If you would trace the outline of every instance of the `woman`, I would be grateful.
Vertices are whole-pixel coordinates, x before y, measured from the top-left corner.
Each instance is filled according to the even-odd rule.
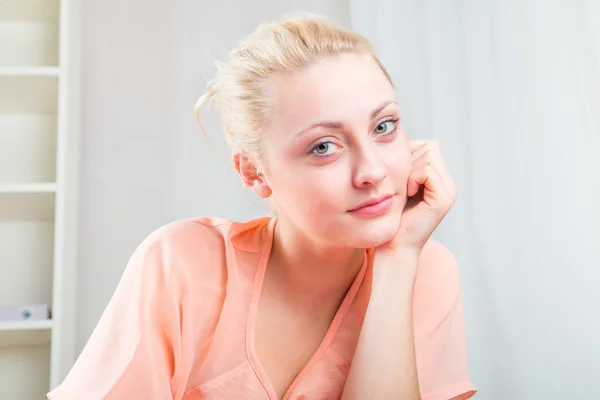
[[[276,217],[240,223],[217,218],[200,218],[174,222],[153,232],[134,253],[113,298],[66,381],[47,396],[51,399],[412,399],[436,400],[470,398],[475,392],[468,375],[458,268],[452,255],[444,246],[428,239],[455,201],[455,187],[434,141],[408,141],[403,130],[391,80],[366,39],[317,19],[290,19],[278,24],[263,25],[232,53],[229,62],[221,66],[209,92],[199,100],[197,107],[213,96],[220,112],[227,137],[233,148],[233,163],[244,185],[260,197],[270,199]]]

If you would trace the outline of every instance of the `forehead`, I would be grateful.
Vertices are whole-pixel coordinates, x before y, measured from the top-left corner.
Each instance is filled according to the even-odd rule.
[[[274,105],[273,122],[281,128],[296,128],[301,125],[322,120],[343,120],[351,118],[363,117],[367,118],[374,108],[386,100],[391,100],[395,99],[393,87],[375,61],[369,56],[348,53],[324,59],[302,72],[276,77],[273,82]]]

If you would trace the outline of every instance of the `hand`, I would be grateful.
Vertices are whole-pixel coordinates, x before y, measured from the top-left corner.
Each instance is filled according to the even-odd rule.
[[[399,230],[394,238],[389,242],[381,246],[376,250],[395,252],[401,248],[405,248],[419,252],[454,204],[456,197],[456,186],[442,158],[438,142],[430,140],[431,141],[409,141],[409,145],[412,155],[412,169],[407,182],[407,203],[402,213]]]

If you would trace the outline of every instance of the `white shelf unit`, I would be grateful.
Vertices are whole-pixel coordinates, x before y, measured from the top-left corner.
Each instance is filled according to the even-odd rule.
[[[46,393],[63,379],[75,359],[75,301],[77,238],[78,122],[80,4],[78,0],[0,0],[0,306],[17,306],[35,304],[49,304],[52,314],[49,320],[0,321],[0,399],[32,400],[45,398]]]

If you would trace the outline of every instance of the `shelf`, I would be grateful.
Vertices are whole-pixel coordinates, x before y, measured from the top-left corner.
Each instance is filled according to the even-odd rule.
[[[52,76],[5,76],[0,76],[0,114],[56,114],[57,110],[58,78]]]
[[[54,181],[56,176],[57,126],[57,117],[53,114],[0,114],[0,185],[5,182],[41,182]]]
[[[0,399],[7,400],[33,400],[46,399],[45,395],[48,391],[49,387],[50,363],[50,345],[46,344],[41,346],[15,347],[0,347]]]
[[[0,5],[0,66],[33,65],[58,65],[59,30],[59,5],[58,0],[1,0]]]
[[[54,264],[53,260],[54,252],[54,220],[38,220],[0,221],[0,280],[0,305],[19,305],[52,304]]]
[[[27,65],[58,65],[58,24],[53,22],[39,21],[0,21],[0,65],[4,66]]]
[[[33,183],[31,184],[0,184],[0,221],[50,220],[54,218],[56,183]]]
[[[52,182],[48,182],[46,183],[33,183],[17,184],[19,183],[11,184],[4,184],[0,183],[0,195],[5,194],[24,194],[47,193],[52,193],[56,192],[56,183]]]
[[[51,331],[53,327],[53,320],[30,320],[28,321],[22,321],[0,322],[0,347],[23,346],[35,346],[49,344],[51,337]]]
[[[59,0],[2,0],[0,3],[0,22],[5,21],[47,21],[58,22],[59,18]]]
[[[60,68],[55,66],[15,66],[11,67],[0,67],[0,77],[21,76],[49,76],[58,77],[60,74]]]
[[[0,306],[48,304],[59,314],[73,305],[76,282],[72,280],[76,259],[76,233],[69,231],[77,226],[74,208],[76,190],[64,190],[77,181],[76,143],[69,143],[75,136],[78,124],[79,89],[76,75],[71,80],[70,73],[80,71],[80,49],[81,19],[79,3],[61,0],[0,0]],[[72,328],[74,315],[63,312],[67,319],[51,320],[0,321],[0,399],[32,400],[44,398],[50,387],[56,386],[71,366],[76,356]]]

